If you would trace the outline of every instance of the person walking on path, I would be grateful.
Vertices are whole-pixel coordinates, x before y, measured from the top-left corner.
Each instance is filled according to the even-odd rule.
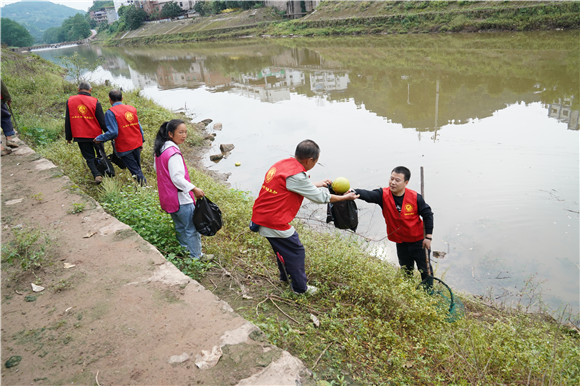
[[[13,151],[9,148],[16,148],[19,146],[14,139],[16,133],[13,126],[11,118],[10,108],[12,99],[7,87],[3,81],[4,80],[0,80],[1,86],[1,127],[3,132],[6,139],[6,148],[3,143],[1,146],[1,156],[6,155],[11,153]]]
[[[403,166],[398,166],[392,170],[388,187],[371,190],[355,189],[360,199],[370,203],[378,204],[381,208],[386,224],[388,239],[396,243],[398,260],[401,267],[411,276],[416,264],[423,281],[430,278],[428,273],[432,271],[429,258],[434,223],[432,210],[419,193],[410,189],[406,188],[411,176],[410,170]]]
[[[162,209],[171,215],[179,243],[188,250],[193,259],[209,259],[211,255],[207,257],[202,254],[201,236],[195,227],[193,220],[196,199],[204,197],[204,191],[192,183],[183,157],[178,146],[184,143],[187,137],[187,127],[184,121],[176,119],[163,123],[157,133],[154,146],[155,162],[154,166],[157,174],[158,192]]]
[[[97,98],[91,96],[92,87],[87,81],[80,81],[78,88],[78,94],[70,97],[67,102],[65,116],[65,135],[66,139],[69,144],[74,140],[78,145],[82,155],[86,162],[94,178],[95,183],[100,184],[103,178],[96,165],[99,149],[104,145],[93,143],[94,139],[102,133],[106,131],[105,117],[100,103]]]
[[[123,98],[121,90],[111,90],[109,93],[109,101],[112,107],[105,113],[105,120],[107,131],[94,139],[95,144],[100,144],[109,140],[116,139],[114,145],[115,151],[135,178],[140,185],[146,184],[146,179],[141,169],[141,154],[144,137],[142,127],[138,118],[136,108],[122,103]]]
[[[312,140],[304,140],[297,145],[294,157],[284,159],[274,164],[266,174],[259,195],[254,204],[250,228],[268,239],[276,256],[280,275],[280,281],[287,282],[290,275],[292,290],[297,293],[315,293],[317,288],[307,284],[307,277],[305,271],[305,249],[300,240],[297,231],[289,224],[296,216],[305,197],[314,202],[320,204],[357,199],[357,195],[351,191],[342,196],[332,194],[325,187],[329,186],[332,181],[328,179],[316,183],[312,182],[306,172],[312,169],[318,161],[320,153],[320,147]]]

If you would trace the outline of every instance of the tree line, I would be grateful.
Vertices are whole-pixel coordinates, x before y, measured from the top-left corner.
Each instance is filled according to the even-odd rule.
[[[74,16],[70,17],[64,21],[60,27],[55,27],[47,29],[43,35],[43,43],[50,44],[69,41],[75,41],[85,39],[91,35],[91,20],[87,14],[77,14]],[[1,43],[8,46],[19,47],[27,47],[34,45],[34,39],[28,30],[22,25],[8,18],[1,18]]]

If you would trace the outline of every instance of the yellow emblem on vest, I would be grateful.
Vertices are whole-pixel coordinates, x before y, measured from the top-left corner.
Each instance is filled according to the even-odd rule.
[[[276,171],[277,171],[275,167],[273,167],[267,172],[265,180],[266,184],[267,183],[271,181],[276,173]]]
[[[82,104],[77,107],[78,112],[82,115],[86,115],[88,113],[88,109],[84,104],[83,106]]]
[[[125,117],[128,122],[132,122],[135,118],[133,114],[130,112],[126,112],[125,115]]]
[[[408,212],[413,212],[414,209],[412,205],[410,204],[406,204],[405,207],[405,211]]]

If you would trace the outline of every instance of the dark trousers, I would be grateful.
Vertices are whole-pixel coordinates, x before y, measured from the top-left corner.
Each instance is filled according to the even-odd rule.
[[[307,278],[305,272],[305,250],[296,231],[290,238],[267,238],[271,245],[276,255],[280,274],[280,280],[287,281],[289,275],[291,280],[291,286],[294,292],[303,293],[307,291]]]
[[[432,277],[432,267],[430,261],[430,249],[427,253],[429,257],[429,263],[427,263],[427,257],[425,251],[422,246],[423,240],[415,242],[405,242],[396,244],[399,263],[402,268],[409,274],[412,275],[415,263],[421,275],[421,279],[423,280],[428,279],[430,271]]]
[[[119,156],[122,159],[126,166],[133,176],[136,176],[137,182],[142,185],[146,184],[146,180],[142,172],[140,164],[140,160],[141,148],[138,148],[131,151],[120,153]]]
[[[94,177],[102,175],[96,167],[96,159],[98,156],[98,148],[95,146],[103,146],[101,145],[97,145],[92,142],[77,142],[82,155],[86,162],[93,176]]]
[[[6,103],[2,102],[1,105],[1,127],[6,137],[13,136],[15,133],[12,123],[11,119],[11,115],[8,107]]]

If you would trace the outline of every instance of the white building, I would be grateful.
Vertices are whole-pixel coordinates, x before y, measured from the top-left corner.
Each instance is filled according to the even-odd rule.
[[[134,5],[137,3],[139,3],[139,0],[114,0],[114,3],[115,11],[118,13],[119,8],[122,6],[129,6]]]

